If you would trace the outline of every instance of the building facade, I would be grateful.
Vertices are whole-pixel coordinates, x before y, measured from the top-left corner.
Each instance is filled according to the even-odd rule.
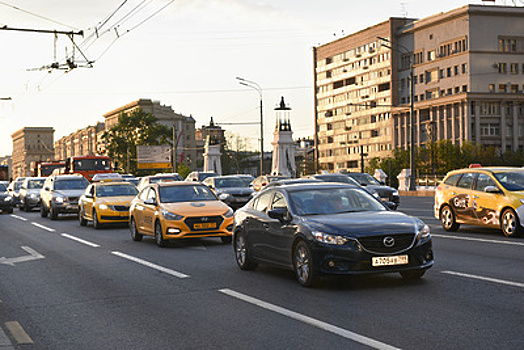
[[[75,132],[56,141],[54,145],[55,151],[55,160],[64,160],[72,156],[95,155],[101,155],[105,154],[105,143],[101,137],[105,130],[105,124],[100,122],[95,125],[86,127]]]
[[[316,158],[322,168],[333,170],[348,169],[357,171],[361,152],[368,158],[389,156],[394,148],[408,148],[410,144],[410,121],[411,97],[413,101],[414,144],[418,148],[440,140],[449,140],[454,144],[462,144],[467,141],[498,147],[502,151],[524,149],[524,118],[522,105],[524,101],[524,9],[515,7],[469,5],[419,20],[394,18],[314,49],[315,62]],[[410,87],[413,69],[413,94]]]
[[[195,121],[192,116],[187,116],[174,112],[171,106],[162,105],[157,101],[153,101],[149,99],[140,99],[125,105],[105,114],[104,114],[106,129],[109,129],[118,123],[118,117],[123,113],[131,113],[138,109],[142,109],[145,113],[149,113],[156,117],[159,123],[171,128],[175,127],[175,132],[177,141],[176,143],[177,163],[184,163],[194,170],[196,168],[197,152],[197,148],[195,138]]]
[[[54,130],[52,127],[24,127],[11,135],[13,142],[13,152],[11,160],[12,166],[11,172],[13,179],[20,177],[32,176],[33,173],[32,164],[37,161],[54,160],[55,153],[53,144]]]

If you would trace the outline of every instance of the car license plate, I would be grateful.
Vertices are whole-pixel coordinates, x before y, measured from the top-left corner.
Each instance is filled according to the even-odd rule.
[[[212,222],[213,223],[196,223],[193,225],[194,229],[207,229],[216,228],[216,223]]]
[[[401,255],[399,256],[375,257],[372,258],[372,266],[375,267],[384,266],[401,265],[408,264],[408,255]]]

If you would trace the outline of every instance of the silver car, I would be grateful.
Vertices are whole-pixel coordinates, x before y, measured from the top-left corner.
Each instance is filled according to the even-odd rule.
[[[41,204],[41,216],[46,218],[49,212],[51,220],[56,220],[61,213],[78,214],[79,210],[78,199],[83,194],[89,183],[82,175],[76,174],[70,175],[52,175],[47,178],[41,191],[40,190]]]
[[[40,206],[40,192],[46,179],[45,177],[26,177],[20,188],[19,193],[19,206],[21,210],[30,211],[34,208]]]

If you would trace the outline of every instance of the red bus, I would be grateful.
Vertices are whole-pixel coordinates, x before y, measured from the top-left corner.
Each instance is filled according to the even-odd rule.
[[[104,173],[112,173],[113,171],[112,167],[111,160],[108,156],[94,155],[88,156],[74,156],[67,159],[65,163],[65,168],[64,173],[77,173],[83,175],[90,182],[95,174]]]

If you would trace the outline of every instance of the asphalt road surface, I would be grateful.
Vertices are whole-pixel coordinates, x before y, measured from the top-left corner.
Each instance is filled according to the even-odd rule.
[[[166,248],[158,248],[151,237],[140,242],[132,241],[127,227],[120,226],[94,230],[91,224],[80,228],[75,216],[64,216],[55,221],[41,218],[38,211],[0,215],[0,350],[19,349],[374,349],[522,349],[524,345],[524,238],[506,239],[500,231],[463,225],[457,233],[446,233],[432,214],[433,197],[402,197],[399,211],[420,217],[432,230],[436,263],[420,281],[406,282],[397,274],[334,278],[329,278],[318,288],[303,288],[296,282],[292,272],[264,266],[254,271],[242,271],[236,266],[232,245],[223,245],[219,239],[204,239],[172,243]]]

